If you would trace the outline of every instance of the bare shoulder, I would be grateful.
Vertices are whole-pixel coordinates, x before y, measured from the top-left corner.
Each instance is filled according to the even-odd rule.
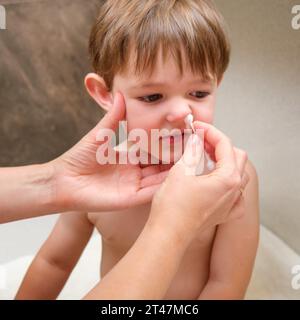
[[[252,162],[248,159],[245,169],[249,176],[249,181],[244,190],[242,200],[234,210],[240,210],[240,217],[231,220],[218,226],[216,239],[222,239],[222,249],[223,248],[230,244],[231,248],[235,242],[242,252],[247,246],[250,252],[256,252],[257,246],[259,239],[260,212],[259,205],[259,192],[258,177],[256,169]]]
[[[237,237],[250,236],[256,237],[259,232],[260,217],[259,198],[259,186],[258,175],[255,167],[252,162],[248,159],[245,169],[249,177],[249,181],[244,190],[242,200],[239,204],[239,206],[234,208],[239,211],[240,217],[236,219],[231,220],[222,226],[222,232],[226,231],[236,235]]]
[[[250,280],[259,241],[259,208],[258,185],[258,176],[254,165],[248,160],[245,169],[249,176],[249,181],[244,191],[242,201],[232,210],[238,210],[242,213],[239,218],[233,219],[223,224],[218,225],[211,256],[210,272],[209,281],[206,290],[202,294],[202,298],[218,297],[223,298],[239,299],[243,298]]]
[[[259,229],[260,217],[259,219],[260,213],[260,208],[259,201],[260,203],[259,194],[259,180],[258,176],[257,171],[253,163],[249,159],[245,169],[249,177],[249,181],[243,193],[243,203],[242,205],[244,212],[240,222],[236,221],[240,228],[244,228],[251,232],[256,233]]]

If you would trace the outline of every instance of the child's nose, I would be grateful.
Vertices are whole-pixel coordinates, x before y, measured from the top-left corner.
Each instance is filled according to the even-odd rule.
[[[188,105],[190,104],[186,103],[180,102],[182,103],[174,103],[170,108],[166,117],[167,121],[170,122],[177,122],[184,121],[185,117],[189,114],[192,113],[192,108]]]

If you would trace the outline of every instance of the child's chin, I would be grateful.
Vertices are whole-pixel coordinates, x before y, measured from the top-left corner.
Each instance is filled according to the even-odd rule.
[[[156,147],[150,148],[152,147],[148,147],[148,149],[142,148],[142,152],[148,154],[148,161],[152,164],[158,164],[158,163],[167,165],[176,163],[182,156],[183,152],[183,145],[179,146],[180,145],[168,144],[164,144],[158,143],[160,144]]]
[[[169,164],[174,164],[178,161],[179,161],[182,156],[182,152],[177,152],[173,150],[170,150],[169,154],[165,152],[159,152],[159,154],[154,154],[150,153],[151,157],[157,159],[155,160],[160,162],[159,163],[168,165]]]

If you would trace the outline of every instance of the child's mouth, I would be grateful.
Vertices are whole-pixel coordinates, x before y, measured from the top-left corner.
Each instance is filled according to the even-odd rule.
[[[181,134],[177,134],[164,136],[159,138],[159,140],[165,143],[168,143],[172,145],[176,143],[184,142],[183,141],[184,137],[184,133],[182,131]]]
[[[184,143],[186,138],[187,139],[190,136],[191,132],[187,130],[180,130],[180,132],[177,132],[173,134],[169,134],[164,136],[160,136],[159,139],[160,142],[164,142],[164,144],[168,144],[173,145],[179,143]]]

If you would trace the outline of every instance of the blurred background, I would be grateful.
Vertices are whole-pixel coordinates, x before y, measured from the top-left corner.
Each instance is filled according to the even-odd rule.
[[[292,267],[300,262],[300,172],[299,168],[300,154],[299,148],[300,128],[300,31],[292,28],[292,7],[300,1],[286,0],[214,0],[228,24],[232,45],[231,63],[220,89],[216,111],[215,125],[231,137],[236,146],[246,150],[250,159],[256,167],[260,181],[261,239],[253,277],[247,298],[259,299],[272,298],[300,299],[300,291],[292,288]],[[92,71],[88,55],[88,39],[90,30],[102,0],[0,0],[6,11],[6,30],[0,30],[0,166],[16,166],[48,161],[60,155],[74,144],[97,123],[102,116],[100,109],[89,97],[84,88],[83,79],[87,72]],[[8,271],[9,287],[1,291],[0,285],[0,298],[10,298],[28,263],[48,235],[57,217],[50,216],[0,226],[0,267],[15,271]],[[92,242],[74,276],[78,277],[87,266],[86,259],[95,259]],[[82,291],[73,288],[71,283],[63,298],[78,298],[87,287],[82,284]]]

